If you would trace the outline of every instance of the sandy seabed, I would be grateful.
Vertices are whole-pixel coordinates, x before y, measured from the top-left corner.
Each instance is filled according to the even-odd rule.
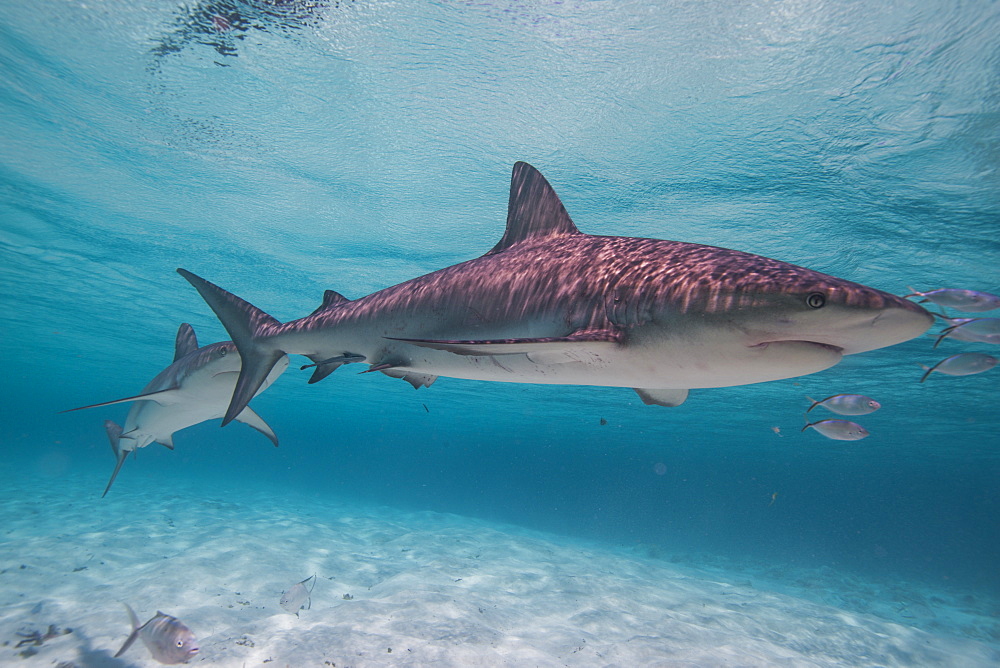
[[[160,610],[179,618],[197,635],[201,651],[189,664],[213,666],[626,666],[1000,666],[1000,621],[984,613],[938,605],[926,613],[979,631],[985,638],[931,632],[887,618],[774,591],[721,569],[699,569],[544,533],[452,515],[348,504],[273,491],[214,487],[205,481],[120,481],[105,500],[98,497],[105,480],[81,473],[56,480],[16,479],[8,469],[0,546],[0,666],[113,667],[159,665],[139,641],[119,659],[112,658],[131,631],[122,601],[130,604],[143,622]],[[282,591],[314,573],[318,576],[310,607],[295,617],[277,605]],[[40,644],[20,643],[33,631],[44,633],[51,625],[57,633]],[[872,587],[853,593],[870,597]]]

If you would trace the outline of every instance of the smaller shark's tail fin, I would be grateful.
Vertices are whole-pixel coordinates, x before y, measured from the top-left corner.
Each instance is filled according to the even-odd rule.
[[[213,284],[181,268],[176,271],[195,287],[223,324],[240,353],[242,363],[240,373],[231,402],[222,422],[223,427],[237,417],[257,393],[275,364],[284,356],[285,352],[273,346],[261,333],[265,327],[280,324],[277,320],[249,303]]]
[[[119,472],[128,453],[120,448],[120,439],[123,432],[122,428],[112,420],[106,420],[104,424],[111,446],[113,452],[116,458],[116,464],[112,475],[102,495],[102,499],[106,496]]]

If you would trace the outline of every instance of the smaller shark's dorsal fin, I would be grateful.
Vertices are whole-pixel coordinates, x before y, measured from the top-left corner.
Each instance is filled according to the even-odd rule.
[[[339,293],[332,290],[326,290],[321,305],[315,309],[311,315],[315,315],[315,314],[337,305],[351,301]]]
[[[507,225],[503,239],[485,255],[498,253],[525,239],[580,233],[569,216],[555,191],[540,172],[526,162],[516,162],[513,168],[508,209]]]
[[[174,362],[199,348],[197,338],[192,326],[187,323],[182,323],[179,328],[176,336]]]

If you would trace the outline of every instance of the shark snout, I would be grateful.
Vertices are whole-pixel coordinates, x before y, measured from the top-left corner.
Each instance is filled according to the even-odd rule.
[[[853,354],[897,344],[920,336],[933,324],[934,318],[929,312],[913,302],[894,297],[889,303],[871,312],[858,314],[860,322],[856,324],[846,324],[841,333],[844,343],[838,345],[844,348],[845,354]]]

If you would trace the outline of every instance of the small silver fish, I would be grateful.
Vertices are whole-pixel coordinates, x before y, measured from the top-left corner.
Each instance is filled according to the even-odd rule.
[[[804,431],[810,427],[826,437],[834,440],[853,441],[860,440],[870,435],[868,431],[860,425],[851,421],[835,419],[829,419],[807,424],[800,431]]]
[[[279,604],[286,612],[292,613],[298,616],[301,609],[311,609],[311,594],[315,584],[316,574],[294,585],[282,594]],[[311,580],[313,581],[311,587],[307,590],[306,585]]]
[[[806,398],[814,403],[807,409],[807,413],[817,406],[821,406],[835,413],[842,415],[863,415],[871,413],[879,409],[882,405],[875,400],[863,395],[855,394],[837,394],[818,401],[807,396]]]
[[[961,319],[949,319],[951,325],[942,331],[934,345],[935,349],[945,338],[951,338],[962,341],[995,344],[1000,344],[1000,318],[965,318]]]
[[[970,290],[945,288],[924,292],[918,291],[910,286],[911,294],[905,295],[905,298],[914,297],[922,297],[921,303],[932,302],[941,306],[951,307],[964,312],[981,312],[1000,308],[1000,296],[985,292]]]
[[[132,645],[137,638],[141,638],[155,660],[168,665],[184,663],[193,657],[199,650],[196,638],[190,630],[176,618],[158,611],[155,616],[141,626],[134,612],[128,604],[124,604],[128,612],[132,626],[132,632],[121,648],[114,656],[118,658]]]
[[[919,382],[923,383],[933,371],[954,376],[963,376],[977,374],[987,371],[997,365],[998,361],[995,357],[981,353],[960,353],[940,361],[932,367],[921,365],[926,371]]]

